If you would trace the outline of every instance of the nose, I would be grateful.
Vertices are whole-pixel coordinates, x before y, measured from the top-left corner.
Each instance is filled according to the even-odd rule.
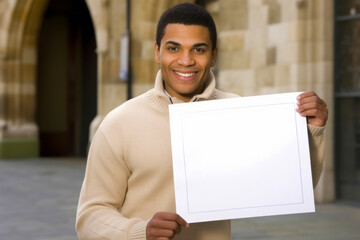
[[[183,66],[191,66],[195,64],[195,61],[191,53],[187,52],[182,52],[178,59],[178,64],[182,65]]]

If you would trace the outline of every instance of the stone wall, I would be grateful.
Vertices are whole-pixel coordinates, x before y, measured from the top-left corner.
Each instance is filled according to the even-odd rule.
[[[223,90],[234,92],[244,96],[295,91],[314,91],[327,102],[330,114],[326,132],[326,161],[322,177],[316,191],[316,201],[330,201],[334,199],[334,177],[332,143],[333,145],[333,119],[332,115],[333,109],[333,53],[333,6],[326,0],[230,0],[228,1],[218,1],[219,7],[218,17],[219,51],[218,65],[217,69],[218,75],[218,87]]]

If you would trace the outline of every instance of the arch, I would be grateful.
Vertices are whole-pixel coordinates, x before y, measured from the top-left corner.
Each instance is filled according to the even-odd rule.
[[[5,6],[6,11],[0,10],[3,14],[0,20],[0,33],[1,37],[0,46],[0,158],[27,157],[38,156],[39,136],[39,129],[36,123],[37,67],[38,41],[39,33],[43,19],[44,14],[50,1],[48,0],[16,0],[14,1],[4,1],[0,3],[1,7]],[[17,153],[20,148],[31,150]]]
[[[29,0],[27,1],[17,1],[13,6],[13,10],[10,18],[8,30],[8,36],[4,53],[5,58],[4,67],[5,72],[4,77],[6,88],[6,94],[4,104],[4,119],[11,125],[17,125],[30,124],[34,122],[35,87],[36,63],[36,48],[38,31],[44,10],[49,0]]]
[[[39,129],[40,151],[40,156],[86,156],[90,121],[95,117],[97,98],[96,94],[97,86],[97,56],[95,52],[96,46],[95,34],[89,10],[84,0],[52,0],[46,10],[39,35],[38,46],[37,87],[36,120]]]
[[[0,158],[35,157],[38,155],[38,141],[37,134],[38,130],[34,120],[35,78],[36,55],[34,49],[36,49],[36,32],[41,21],[41,16],[48,0],[20,0],[18,1],[6,1],[6,10],[1,22],[2,34],[2,39],[0,49],[1,53],[0,66],[0,98],[1,102],[0,111]]]

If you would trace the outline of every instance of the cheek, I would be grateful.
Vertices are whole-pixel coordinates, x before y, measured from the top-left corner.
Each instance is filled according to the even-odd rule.
[[[160,65],[162,68],[169,68],[167,67],[171,66],[172,62],[173,62],[172,59],[166,56],[162,56],[161,58]]]
[[[203,67],[203,68],[207,68],[212,67],[215,62],[213,57],[210,55],[204,55],[202,56],[197,59],[197,63]]]

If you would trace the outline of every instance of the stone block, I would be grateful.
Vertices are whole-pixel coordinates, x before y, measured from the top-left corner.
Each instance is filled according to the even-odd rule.
[[[132,37],[132,38],[142,40],[155,40],[156,28],[156,23],[151,21],[142,21],[138,20],[134,22],[133,22],[131,26],[132,28],[132,33],[131,31]]]
[[[260,89],[268,87],[273,87],[274,85],[275,67],[273,66],[264,66],[266,67],[262,67],[255,69],[255,74],[256,88]]]
[[[26,91],[29,90],[33,93],[35,92],[35,81],[36,73],[36,65],[34,64],[22,64],[21,68],[22,72],[22,78],[21,80],[23,84],[27,85],[26,87]],[[33,85],[32,88],[28,88],[31,87],[28,85]],[[24,91],[24,88],[23,89]]]
[[[223,90],[224,91],[232,92],[238,94],[242,96],[247,96],[254,95],[255,89],[255,78],[254,71],[249,69],[250,70],[231,70],[219,71],[218,79],[217,81],[219,89]]]
[[[251,57],[250,64],[251,68],[256,68],[265,66],[267,62],[267,49],[265,48],[254,48],[250,51]]]
[[[247,29],[248,27],[248,10],[249,12],[248,4],[249,0],[228,0],[226,1],[219,1],[220,5],[219,18],[219,23],[218,27],[223,31],[226,30],[243,29]],[[237,17],[234,19],[235,15]],[[255,1],[253,0],[250,2]]]
[[[281,45],[277,47],[277,63],[282,64],[289,64],[293,63],[304,62],[308,54],[305,47],[306,45],[302,43],[293,42],[289,42],[289,43]]]
[[[253,30],[252,31],[255,29],[261,28],[265,28],[267,26],[268,22],[268,7],[267,7],[263,5],[259,5],[254,6],[251,6],[250,10],[249,11],[249,17],[248,15],[249,21],[249,29]]]
[[[220,10],[226,9],[237,8],[248,8],[249,3],[256,2],[260,3],[261,0],[228,0],[224,1],[218,0],[220,4]]]
[[[234,69],[249,69],[250,67],[251,56],[249,51],[236,51],[238,52],[233,52],[232,57],[232,63],[231,68]]]
[[[109,19],[110,17],[110,27],[112,36],[121,36],[126,30],[126,2],[125,0],[122,0],[118,1],[111,1],[109,10],[110,14]]]
[[[149,59],[154,61],[155,41],[153,40],[145,40],[142,42],[141,53],[141,58],[144,59]]]
[[[267,23],[271,25],[271,24],[275,24],[280,22],[281,12],[281,7],[277,0],[263,0],[263,4],[267,5],[268,16]]]
[[[273,48],[268,48],[266,51],[266,65],[275,65],[276,63],[276,56],[277,52],[275,47],[271,47]]]
[[[109,58],[111,59],[115,59],[119,58],[120,52],[120,38],[113,38],[111,39],[110,40],[110,45]]]
[[[311,25],[311,26],[313,29],[312,34],[313,32],[314,37],[312,38],[316,41],[332,41],[333,39],[333,22],[325,19],[326,20],[322,20],[314,21]]]
[[[153,83],[154,81],[153,69],[154,64],[154,60],[152,59],[134,59],[132,60],[133,68],[132,66],[133,72],[133,79],[136,84],[140,84],[145,83],[143,84],[149,83]]]
[[[317,61],[333,61],[333,42],[331,41],[324,41],[320,42],[316,42],[314,45],[314,53],[315,55],[314,60]]]
[[[290,83],[290,76],[289,65],[281,64],[277,64],[276,66],[275,64],[274,75],[274,83],[275,87],[288,86]]]
[[[298,90],[297,91],[308,89],[309,87],[313,82],[314,81],[313,76],[313,67],[311,63],[295,63],[290,65],[290,87],[291,87]]]
[[[135,5],[134,4],[133,2],[132,6],[137,6],[136,7],[132,7],[131,16],[135,21],[140,20],[140,21],[147,20],[149,19],[152,12],[151,10],[153,9],[153,4],[152,6],[148,3],[152,3],[152,1],[136,0]]]
[[[140,39],[134,39],[136,38],[132,39],[131,44],[131,57],[134,58],[141,58],[142,56],[142,49],[143,41]]]
[[[245,33],[244,31],[224,31],[226,32],[221,32],[219,35],[219,50],[222,51],[240,51],[244,49]]]
[[[267,28],[255,28],[257,29],[252,29],[249,31],[248,32],[249,42],[248,44],[250,45],[247,45],[247,41],[245,45],[252,49],[253,48],[263,48],[267,47],[267,40],[268,32]]]
[[[110,74],[109,72],[110,76],[111,82],[115,82],[119,81],[119,77],[120,63],[119,59],[111,59],[113,60],[109,60],[109,64],[110,64],[109,68],[110,70]]]
[[[278,23],[280,24],[275,24],[268,26],[267,31],[267,47],[271,47],[280,45],[284,44],[289,41],[288,32],[290,28],[288,23]]]
[[[232,61],[232,59],[233,53],[228,51],[219,51],[217,58],[217,64],[219,68],[219,69],[223,70],[227,70],[231,69]]]
[[[35,65],[36,64],[36,60],[37,50],[34,46],[26,46],[28,47],[23,47],[22,56],[22,62],[27,64],[31,64]]]
[[[104,28],[103,29],[99,28],[98,28],[95,34],[96,34],[97,47],[96,51],[99,53],[104,53],[108,51],[109,49],[109,45],[108,41],[109,39],[109,35],[108,31]]]
[[[297,19],[298,15],[297,10],[298,12],[296,5],[296,1],[282,0],[281,1],[281,10],[282,8],[281,15],[281,22],[289,22]]]
[[[210,2],[206,3],[205,7],[210,14],[211,12],[211,15],[219,13],[220,9],[220,1],[212,1],[214,2],[208,1]]]
[[[309,33],[308,34],[309,27],[308,23],[310,22],[308,21],[292,21],[288,23],[288,30],[287,32],[288,36],[288,40],[292,42],[304,42],[312,39],[308,39]]]
[[[319,85],[332,84],[333,66],[331,61],[326,61],[328,62],[323,61],[321,62],[317,62],[312,64],[313,80],[313,85]]]
[[[115,83],[110,83],[104,84],[103,88],[102,89],[103,101],[100,102],[100,106],[102,110],[99,114],[101,115],[105,115],[116,107],[118,106],[127,100],[127,83],[125,82],[116,82],[118,83],[113,82]]]
[[[250,52],[248,51],[238,51],[234,52],[228,51],[223,51],[219,53],[218,60],[218,65],[221,70],[240,69],[246,69],[250,68]]]

